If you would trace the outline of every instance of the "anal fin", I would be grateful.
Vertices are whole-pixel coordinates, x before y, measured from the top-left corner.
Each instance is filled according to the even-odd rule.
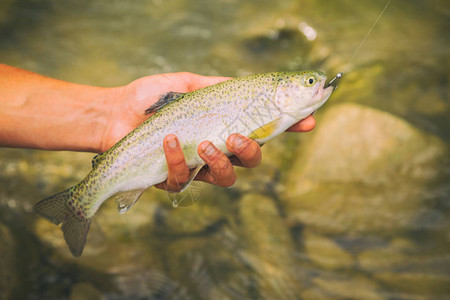
[[[146,189],[137,189],[139,190],[135,190],[117,193],[117,194],[113,196],[118,206],[118,210],[119,214],[122,214],[128,211],[137,201],[145,190]]]

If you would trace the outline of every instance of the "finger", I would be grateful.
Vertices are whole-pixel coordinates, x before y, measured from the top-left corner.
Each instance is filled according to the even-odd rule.
[[[209,168],[202,169],[197,176],[197,180],[203,181],[224,187],[228,187],[234,184],[236,177],[233,167],[230,161],[226,155],[218,149],[209,141],[203,141],[199,146],[197,150],[200,157],[205,161]]]
[[[214,76],[205,76],[192,73],[184,72],[182,73],[181,73],[185,80],[188,90],[191,91],[203,88],[224,81],[231,79],[230,77]]]
[[[226,145],[229,151],[235,154],[240,163],[239,165],[245,167],[252,168],[257,166],[260,164],[262,157],[260,146],[259,147],[258,143],[251,139],[239,134],[231,134],[227,140]]]
[[[176,192],[180,190],[183,183],[187,181],[189,177],[189,169],[185,161],[184,155],[180,145],[176,136],[172,134],[166,136],[163,142],[163,146],[165,154],[168,170],[168,177],[166,183],[166,187],[168,191],[172,191]]]
[[[311,115],[306,118],[300,121],[289,128],[288,127],[287,131],[292,132],[305,132],[313,130],[315,126],[315,120],[313,116]]]
[[[160,96],[171,91],[185,93],[224,81],[230,79],[229,77],[204,76],[187,72],[180,72],[178,73],[168,73],[148,76],[137,79],[128,85],[124,87],[125,93],[130,93],[133,97],[132,105],[126,109],[130,109],[135,113],[139,123],[149,116],[142,116],[143,111],[153,104],[157,102]]]

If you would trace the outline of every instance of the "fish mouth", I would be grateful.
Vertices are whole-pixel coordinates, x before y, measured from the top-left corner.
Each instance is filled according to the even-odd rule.
[[[318,105],[316,106],[320,107],[323,103],[327,101],[327,100],[331,94],[335,87],[331,85],[327,85],[327,87],[325,87],[326,78],[317,86],[317,89],[314,94],[314,96],[313,96],[316,101],[315,101]],[[318,110],[316,109],[308,116],[310,116],[314,115],[314,113]]]
[[[330,95],[333,90],[334,90],[334,86],[327,85],[327,87],[325,87],[325,81],[327,80],[323,80],[317,88],[317,89],[315,92],[313,97],[318,101],[316,102],[321,102],[324,100],[326,101]]]

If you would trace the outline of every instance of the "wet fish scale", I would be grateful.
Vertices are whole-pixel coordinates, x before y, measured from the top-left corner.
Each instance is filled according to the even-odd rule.
[[[326,78],[323,73],[311,71],[301,72],[267,73],[246,76],[230,80],[186,94],[171,93],[167,98],[162,97],[157,104],[156,113],[102,155],[94,158],[92,171],[77,185],[61,193],[43,200],[35,205],[35,211],[56,224],[63,223],[62,229],[67,243],[73,255],[78,256],[82,253],[91,219],[102,203],[112,197],[116,198],[120,213],[127,211],[137,200],[144,190],[167,179],[167,168],[162,143],[165,136],[175,134],[178,138],[184,152],[189,169],[205,164],[196,151],[198,145],[205,140],[213,142],[215,146],[226,154],[231,155],[226,146],[226,140],[231,133],[238,133],[251,137],[259,143],[263,143],[284,131],[295,123],[311,114],[327,100],[333,88],[324,88]]]

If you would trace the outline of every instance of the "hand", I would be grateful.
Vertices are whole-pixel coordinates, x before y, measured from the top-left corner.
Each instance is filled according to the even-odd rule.
[[[194,180],[202,181],[224,187],[228,187],[234,184],[236,177],[233,167],[233,165],[251,168],[258,166],[262,158],[260,146],[253,140],[239,134],[233,134],[228,137],[226,143],[227,149],[235,155],[229,158],[219,150],[209,141],[204,141],[198,146],[197,151],[200,157],[206,162],[207,166],[200,171]],[[190,173],[181,148],[179,143],[175,135],[167,135],[163,142],[168,168],[168,177],[166,181],[156,185],[156,187],[170,191],[176,192],[180,190],[182,184],[188,180]],[[287,131],[294,132],[304,132],[312,130],[315,125],[315,119],[310,116],[290,127]]]
[[[189,73],[171,73],[144,77],[135,81],[124,87],[118,93],[112,108],[110,121],[105,131],[101,147],[104,152],[148,118],[143,112],[157,101],[161,95],[170,91],[183,92],[188,92],[208,86],[229,79],[228,77],[210,77]],[[208,165],[198,173],[195,179],[224,187],[230,186],[237,180],[232,164],[250,168],[256,167],[261,162],[261,151],[259,145],[254,141],[244,136],[237,134],[233,134],[227,139],[226,146],[236,157],[230,159],[207,140],[198,145],[198,154]],[[168,168],[168,177],[166,181],[155,186],[159,188],[171,191],[179,191],[182,184],[188,180],[190,172],[188,168],[180,145],[175,135],[168,135],[163,142]],[[315,119],[311,116],[288,128],[288,131],[298,132],[311,131],[315,125]]]
[[[179,92],[189,92],[230,79],[229,77],[215,77],[203,76],[191,73],[183,72],[179,73],[172,73],[147,76],[136,80],[118,90],[112,100],[114,103],[107,105],[111,106],[109,121],[104,132],[100,152],[104,152],[110,148],[116,143],[148,118],[150,116],[145,114],[145,110],[158,101],[160,96],[165,93],[172,91]]]

